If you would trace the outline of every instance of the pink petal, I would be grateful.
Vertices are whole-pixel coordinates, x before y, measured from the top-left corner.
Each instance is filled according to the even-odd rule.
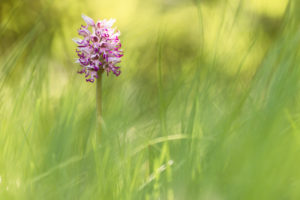
[[[84,21],[85,21],[87,25],[92,26],[96,25],[95,24],[93,20],[94,19],[92,19],[89,17],[83,14],[82,13],[82,17]]]

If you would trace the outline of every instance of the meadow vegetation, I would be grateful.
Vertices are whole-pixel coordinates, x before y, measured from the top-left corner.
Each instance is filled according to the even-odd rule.
[[[0,7],[0,199],[58,199],[101,199],[105,200],[116,199],[221,200],[230,199],[300,199],[300,107],[299,103],[300,85],[300,57],[299,53],[300,35],[300,3],[296,0],[163,0],[90,1],[68,0],[63,1],[13,0],[1,0]],[[121,39],[124,52],[120,77],[104,76],[103,89],[103,142],[96,141],[96,121],[95,84],[85,82],[84,77],[78,74],[79,65],[74,63],[76,57],[75,48],[72,38],[77,37],[77,29],[83,22],[81,18],[82,13],[95,19],[117,18],[116,25],[122,34]]]

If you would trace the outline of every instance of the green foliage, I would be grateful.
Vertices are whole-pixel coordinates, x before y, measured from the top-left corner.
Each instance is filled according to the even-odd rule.
[[[282,12],[250,9],[253,1],[234,0],[222,1],[154,1],[138,1],[132,0],[125,3],[114,1],[108,4],[88,2],[84,5],[76,1],[53,2],[27,1],[1,1],[0,35],[3,39],[0,45],[0,199],[137,199],[300,199],[300,159],[298,155],[300,147],[299,108],[300,64],[299,46],[300,42],[298,1],[280,2]],[[80,24],[81,6],[86,6],[84,12],[102,18],[116,15],[126,56],[122,64],[123,72],[119,78],[110,76],[104,78],[103,95],[104,136],[106,140],[101,145],[96,142],[95,84],[88,84],[76,72],[78,65],[73,63],[74,49],[71,38],[76,36],[76,29]],[[124,4],[128,12],[116,12],[123,9]],[[104,12],[99,16],[97,8]]]

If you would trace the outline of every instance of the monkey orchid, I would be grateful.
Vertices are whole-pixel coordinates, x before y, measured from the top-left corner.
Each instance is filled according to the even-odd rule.
[[[94,83],[95,79],[99,77],[99,73],[106,71],[107,75],[111,72],[117,76],[121,74],[120,67],[116,65],[121,62],[121,58],[123,55],[123,51],[119,48],[121,48],[121,43],[119,38],[120,32],[115,30],[112,26],[115,21],[114,19],[106,20],[106,19],[95,22],[90,18],[82,14],[82,18],[83,18],[87,25],[86,26],[82,25],[80,29],[78,30],[78,34],[84,38],[82,39],[72,39],[78,46],[77,52],[78,58],[76,62],[80,64],[82,68],[78,73],[85,73],[86,81]]]
[[[76,38],[72,40],[78,45],[76,51],[78,58],[75,62],[80,64],[81,70],[77,72],[85,75],[86,81],[93,83],[97,78],[97,90],[96,94],[97,102],[97,123],[99,127],[99,132],[100,132],[102,120],[101,113],[101,105],[102,101],[101,92],[101,85],[102,76],[103,72],[106,72],[108,76],[110,72],[114,74],[114,75],[119,76],[121,72],[118,65],[121,61],[121,57],[123,56],[123,52],[121,49],[121,43],[119,38],[120,32],[115,30],[112,26],[115,21],[114,19],[106,20],[100,20],[95,23],[94,20],[87,16],[81,15],[87,26],[81,25],[80,29],[78,30],[78,34],[84,38],[82,39]]]

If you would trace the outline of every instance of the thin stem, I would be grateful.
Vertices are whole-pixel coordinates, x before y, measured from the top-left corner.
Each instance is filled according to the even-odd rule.
[[[96,103],[97,121],[97,134],[96,136],[97,140],[98,145],[101,139],[102,141],[102,121],[103,123],[102,114],[102,76],[103,72],[99,71],[98,72],[98,79],[96,81]]]

